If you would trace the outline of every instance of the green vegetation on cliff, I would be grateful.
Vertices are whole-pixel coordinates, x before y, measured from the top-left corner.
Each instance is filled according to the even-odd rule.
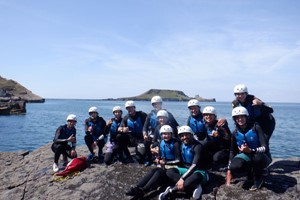
[[[132,97],[125,97],[114,99],[117,100],[141,100],[150,101],[152,97],[157,95],[162,97],[164,101],[188,101],[191,99],[195,98],[200,101],[213,101],[214,103],[215,99],[214,98],[210,99],[206,99],[201,97],[198,95],[194,96],[196,97],[191,97],[187,96],[184,92],[177,90],[156,89],[150,89],[150,90],[140,95]]]

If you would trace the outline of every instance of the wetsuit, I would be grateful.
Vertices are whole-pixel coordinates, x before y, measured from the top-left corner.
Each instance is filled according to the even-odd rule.
[[[154,189],[161,185],[167,184],[168,180],[166,174],[166,170],[164,169],[171,167],[176,167],[180,162],[181,157],[180,156],[180,141],[176,139],[172,138],[170,141],[164,142],[166,141],[161,141],[159,147],[159,158],[164,160],[166,162],[165,166],[162,166],[162,168],[158,167],[150,170],[141,180],[137,185],[137,187],[141,188],[144,192],[144,193],[148,192],[152,189]]]
[[[265,136],[261,128],[258,123],[253,124],[251,123],[247,123],[247,127],[244,129],[237,128],[232,134],[230,153],[230,161],[229,168],[232,174],[233,175],[245,172],[250,176],[254,175],[254,179],[258,180],[262,178],[263,169],[270,164],[271,160],[266,154],[269,150],[266,141]],[[242,146],[241,145],[246,143],[251,150],[251,153],[247,153],[239,152],[238,146]]]
[[[253,105],[252,101],[256,98],[253,95],[247,94],[245,101],[246,102],[241,102],[236,99],[232,102],[232,107],[234,108],[238,106],[242,106],[246,108],[249,114],[249,118],[251,123],[258,122],[262,129],[263,129],[266,139],[267,144],[269,144],[270,137],[271,137],[276,125],[275,119],[271,113],[273,113],[273,108],[270,107],[264,104],[260,105],[253,106],[252,103]]]
[[[136,158],[139,163],[143,163],[145,159],[145,147],[143,143],[144,142],[143,133],[143,128],[147,115],[147,114],[141,111],[136,111],[134,116],[131,116],[128,114],[124,117],[121,123],[120,127],[128,127],[129,129],[129,133],[125,134],[127,140],[130,146],[135,147],[136,147]],[[143,147],[138,146],[138,142],[140,145],[142,142],[143,146]]]
[[[184,181],[184,191],[189,194],[193,192],[199,184],[203,184],[207,182],[207,173],[206,171],[207,167],[207,163],[205,160],[205,150],[202,144],[192,138],[191,137],[191,142],[188,144],[181,144],[181,151],[182,167],[173,168],[167,169],[167,173],[166,171],[167,176],[171,181],[171,182],[175,185],[181,177]],[[176,186],[172,191],[176,191]]]
[[[207,132],[207,136],[205,140],[205,147],[208,154],[208,158],[213,160],[209,160],[215,164],[222,164],[226,165],[228,162],[231,137],[231,132],[228,126],[227,120],[226,123],[222,126],[217,126],[218,119],[217,121],[216,119],[210,124],[205,124]],[[217,137],[213,137],[212,134],[213,131],[218,131],[219,136]]]
[[[106,124],[105,120],[101,117],[97,116],[97,118],[96,119],[92,119],[90,116],[89,118],[85,120],[85,130],[86,134],[84,138],[86,144],[91,154],[94,154],[93,147],[92,149],[92,145],[95,141],[97,142],[98,150],[98,157],[101,158],[103,153],[103,149],[105,142],[105,140],[104,139],[100,139],[98,138],[102,135],[105,136],[105,130]],[[92,132],[88,131],[88,129],[91,125],[93,129]]]
[[[55,163],[58,163],[59,158],[61,154],[62,154],[71,158],[70,152],[71,150],[75,150],[76,146],[76,142],[68,143],[67,140],[72,134],[75,138],[76,136],[76,128],[74,127],[70,129],[68,128],[66,124],[65,125],[59,126],[57,130],[56,131],[55,136],[53,140],[53,143],[51,147],[52,151],[55,153],[54,160]]]
[[[109,142],[106,144],[111,146],[112,149],[107,148],[107,152],[105,154],[104,162],[108,165],[112,163],[114,156],[118,155],[118,157],[119,161],[123,162],[123,152],[127,157],[130,156],[130,153],[127,146],[128,146],[128,141],[125,136],[124,133],[122,133],[118,131],[118,127],[120,126],[122,119],[123,118],[118,119],[112,118],[112,125],[111,123],[108,127],[107,125],[104,133],[109,134]]]

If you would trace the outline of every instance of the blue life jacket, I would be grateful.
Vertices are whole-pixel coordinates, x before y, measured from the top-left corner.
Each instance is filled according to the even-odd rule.
[[[102,125],[99,120],[94,121],[96,122],[89,120],[87,123],[88,128],[90,126],[92,126],[93,130],[91,133],[92,136],[94,141],[96,141],[101,134],[103,134],[104,130],[105,127],[102,127]]]
[[[203,120],[203,116],[201,115],[199,115],[199,116],[195,118],[192,115],[190,118],[189,125],[191,129],[192,129],[195,134],[200,133],[206,132],[206,129],[205,124]]]
[[[149,120],[151,129],[156,129],[154,128],[158,125],[158,121],[157,116],[155,112],[156,111],[153,111],[151,112],[150,121]]]
[[[115,138],[117,134],[117,130],[121,123],[121,121],[118,122],[114,119],[112,119],[112,123],[110,127],[110,136],[111,138]]]
[[[243,144],[247,144],[249,148],[254,149],[255,149],[260,146],[260,145],[257,133],[254,129],[256,128],[253,128],[244,134],[237,130],[236,134],[235,132],[235,136],[237,143],[237,144],[239,147]]]
[[[141,117],[140,116],[134,121],[132,121],[129,117],[127,120],[127,125],[133,136],[137,136],[141,134],[142,134],[143,130],[143,126]]]
[[[194,153],[195,153],[193,149],[194,145],[194,144],[187,145],[183,144],[181,146],[181,153],[183,160],[183,162],[188,164],[192,164],[194,157]]]
[[[60,126],[60,134],[58,138],[59,139],[65,139],[69,138],[73,133],[73,136],[76,136],[76,130],[75,128],[69,129],[68,130],[67,125],[62,125],[64,126]]]
[[[160,152],[163,159],[168,160],[175,160],[174,148],[174,144],[175,142],[172,138],[170,143],[166,143],[163,139],[160,143]]]
[[[261,116],[262,114],[260,106],[252,106],[252,101],[254,100],[254,96],[252,95],[247,95],[246,100],[246,101],[247,102],[243,103],[238,102],[237,106],[242,106],[246,108],[249,114],[249,118],[252,120],[254,120]]]
[[[219,137],[213,137],[212,135],[212,131],[216,129],[210,130],[212,129],[207,128],[207,135],[209,139],[210,140],[214,141],[218,141],[219,139]]]

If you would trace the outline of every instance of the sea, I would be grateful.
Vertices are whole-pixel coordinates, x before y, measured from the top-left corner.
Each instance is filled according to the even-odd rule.
[[[123,116],[127,113],[124,107],[125,101],[91,100],[59,99],[46,99],[45,103],[26,103],[27,112],[23,115],[0,116],[0,152],[28,151],[32,151],[52,141],[56,130],[59,126],[65,124],[67,115],[72,113],[76,115],[78,119],[76,126],[77,132],[77,145],[85,145],[84,140],[84,120],[89,117],[88,113],[88,109],[93,106],[97,107],[100,116],[107,120],[113,117],[112,110],[113,106],[121,106],[123,109]],[[271,138],[270,143],[271,154],[273,158],[281,158],[300,157],[300,131],[299,127],[300,123],[300,103],[269,103],[274,110],[273,114],[276,120],[276,127]],[[189,114],[187,106],[187,102],[175,102],[163,101],[163,108],[172,113],[180,125],[185,125]],[[210,105],[216,108],[218,118],[226,118],[229,124],[230,129],[234,130],[234,124],[231,115],[231,102],[200,102],[201,108]],[[136,101],[136,110],[140,110],[149,113],[152,108],[150,101]]]

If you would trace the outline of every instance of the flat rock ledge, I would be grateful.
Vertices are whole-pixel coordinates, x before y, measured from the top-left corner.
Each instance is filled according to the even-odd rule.
[[[53,154],[50,148],[51,144],[49,143],[32,152],[23,151],[15,152],[4,152],[0,153],[0,199],[6,200],[33,199],[71,199],[75,200],[84,199],[99,199],[103,200],[130,199],[132,198],[125,196],[125,192],[132,186],[136,184],[147,172],[151,167],[145,167],[136,163],[128,164],[115,164],[108,166],[104,164],[93,164],[76,176],[66,180],[54,181],[52,168],[53,160]],[[245,177],[241,177],[233,180],[232,186],[228,187],[224,186],[225,180],[225,172],[210,172],[211,182],[204,187],[202,199],[207,200],[233,199],[256,200],[277,200],[281,199],[290,200],[300,200],[300,163],[299,158],[290,158],[288,159],[274,159],[269,168],[270,174],[265,178],[265,182],[261,190],[255,191],[249,191],[245,185]],[[87,155],[88,153],[86,146],[77,147],[78,155]],[[155,191],[150,194],[146,195],[145,199],[158,199],[159,191]]]

